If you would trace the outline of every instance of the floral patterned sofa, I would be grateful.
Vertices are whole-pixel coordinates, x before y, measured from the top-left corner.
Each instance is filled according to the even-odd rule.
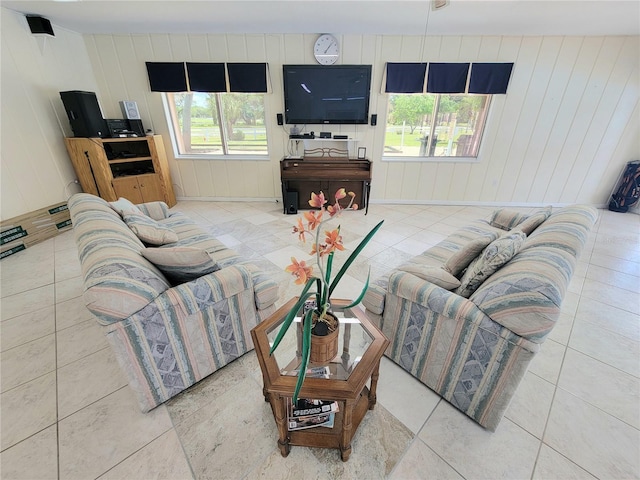
[[[588,206],[573,205],[551,212],[550,208],[527,216],[503,209],[495,211],[490,219],[474,221],[372,285],[363,300],[366,311],[391,341],[386,356],[481,425],[493,431],[498,425],[531,361],[554,326],[560,312],[561,304],[587,236],[597,218],[597,210]],[[501,243],[510,247],[500,249]]]
[[[155,202],[134,206],[129,201],[111,203],[90,194],[81,193],[73,196],[68,203],[83,274],[84,298],[87,307],[104,327],[107,337],[143,411],[148,411],[254,348],[249,330],[274,311],[279,288],[267,275],[226,247],[181,212],[170,212],[166,204]],[[189,257],[195,253],[207,261],[200,265]],[[146,258],[165,258],[160,267]],[[176,265],[184,257],[192,263]],[[127,202],[135,211],[127,210]]]

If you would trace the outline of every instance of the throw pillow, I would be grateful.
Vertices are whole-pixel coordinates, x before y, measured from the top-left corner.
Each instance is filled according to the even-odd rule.
[[[117,201],[113,202],[109,202],[109,204],[113,210],[115,210],[122,218],[126,214],[132,213],[137,214],[143,214],[142,210],[126,198],[120,197]]]
[[[168,279],[174,283],[182,283],[190,281],[212,272],[219,270],[219,266],[214,262],[206,251],[195,247],[185,247],[146,248],[141,251],[141,254],[158,268]]]
[[[399,270],[410,273],[422,279],[430,282],[438,286],[447,290],[452,290],[460,286],[460,282],[458,279],[442,268],[423,265],[412,264],[409,264],[398,267]]]
[[[169,227],[161,224],[147,216],[143,214],[125,213],[123,217],[124,221],[140,240],[149,245],[163,245],[178,242],[178,235]]]
[[[524,221],[517,225],[517,229],[522,231],[527,235],[529,235],[541,224],[548,219],[551,214],[551,207],[546,207],[548,208],[535,212],[527,217]]]
[[[442,267],[447,272],[456,277],[469,265],[471,261],[477,257],[483,249],[489,245],[492,240],[488,237],[480,237],[466,244],[449,258]]]
[[[514,231],[494,241],[485,248],[481,254],[468,267],[461,279],[461,285],[456,289],[455,293],[468,298],[485,280],[515,256],[521,248],[525,240],[526,236],[523,232],[518,231]]]
[[[495,210],[489,220],[489,224],[497,228],[509,231],[510,230],[521,223],[527,216],[524,214],[508,209],[503,208],[501,209]]]

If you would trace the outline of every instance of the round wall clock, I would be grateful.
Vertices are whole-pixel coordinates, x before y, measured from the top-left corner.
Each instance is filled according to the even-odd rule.
[[[318,63],[324,65],[332,65],[338,60],[339,54],[339,47],[337,39],[332,34],[323,34],[319,36],[314,45],[314,55]]]

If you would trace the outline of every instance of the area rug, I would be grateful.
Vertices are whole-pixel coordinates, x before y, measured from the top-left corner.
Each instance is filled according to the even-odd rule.
[[[195,477],[199,479],[293,479],[310,478],[329,479],[362,478],[372,479],[385,478],[398,462],[414,437],[413,433],[379,404],[366,414],[353,439],[351,456],[347,462],[341,462],[339,450],[292,446],[289,456],[282,457],[277,446],[277,429],[269,404],[265,402],[262,392],[262,379],[255,352],[250,352],[167,402],[167,407],[184,452]]]

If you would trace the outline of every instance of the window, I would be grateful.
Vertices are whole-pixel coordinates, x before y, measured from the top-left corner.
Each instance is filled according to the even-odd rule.
[[[492,95],[442,94],[389,94],[388,111],[383,157],[477,157],[490,101]]]
[[[178,155],[193,156],[264,156],[268,156],[264,108],[264,94],[248,93],[165,93],[173,132],[172,138]]]

